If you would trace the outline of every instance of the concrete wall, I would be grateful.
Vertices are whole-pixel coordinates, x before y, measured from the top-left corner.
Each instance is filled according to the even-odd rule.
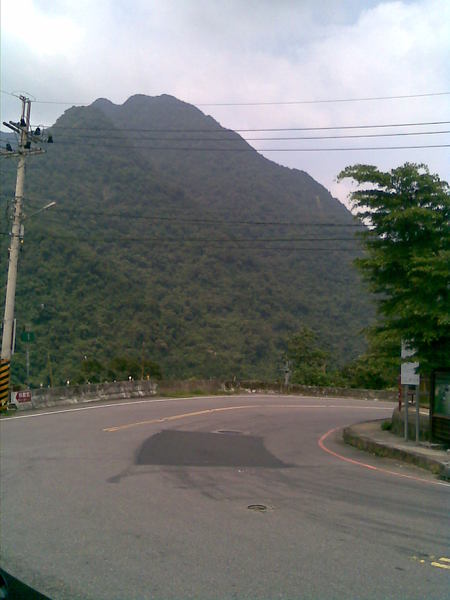
[[[159,382],[143,380],[145,381],[131,381],[100,384],[89,384],[77,386],[68,386],[53,388],[44,388],[32,390],[32,402],[18,408],[22,410],[87,403],[91,402],[138,398],[151,396],[190,395],[237,393],[254,393],[293,394],[320,397],[328,396],[391,401],[397,401],[397,392],[369,390],[363,390],[293,385],[286,387],[279,384],[253,381],[233,382],[225,382],[217,380],[195,380],[163,381]]]
[[[32,391],[32,408],[40,408],[100,401],[124,399],[144,397],[155,395],[157,391],[157,385],[154,381],[134,381],[118,382],[102,384],[89,384],[77,386],[70,386],[51,388],[43,388]]]
[[[396,402],[398,399],[398,392],[386,390],[372,390],[348,388],[327,387],[309,386],[294,384],[288,386],[278,383],[251,381],[241,381],[235,389],[232,382],[228,382],[224,384],[226,389],[228,387],[238,392],[245,392],[294,394],[317,397],[345,397],[370,400],[389,401]]]

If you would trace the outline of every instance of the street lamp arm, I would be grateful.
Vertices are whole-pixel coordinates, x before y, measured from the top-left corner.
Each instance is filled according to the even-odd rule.
[[[51,208],[57,204],[56,201],[53,201],[42,207],[29,215],[23,217],[23,220],[28,219],[46,210]]]

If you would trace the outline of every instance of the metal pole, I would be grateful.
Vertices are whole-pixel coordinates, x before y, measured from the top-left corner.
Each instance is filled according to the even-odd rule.
[[[10,365],[13,341],[14,312],[17,275],[17,267],[20,248],[20,232],[25,173],[25,154],[24,149],[29,128],[31,101],[21,95],[22,106],[21,133],[19,147],[20,156],[18,163],[15,196],[15,205],[9,256],[9,262],[2,338],[0,380],[0,410],[5,409],[9,398]]]
[[[416,436],[416,445],[419,445],[419,440],[420,418],[420,386],[415,386],[415,392],[416,414],[415,424]]]
[[[50,387],[53,387],[53,378],[52,365],[51,361],[50,352],[47,353],[48,363],[49,377],[50,383]]]
[[[404,428],[404,439],[408,441],[408,390],[409,386],[405,384],[404,389],[404,401],[405,409]]]
[[[29,343],[27,343],[26,346],[26,384],[28,389],[30,387],[29,382],[30,365],[29,350]]]

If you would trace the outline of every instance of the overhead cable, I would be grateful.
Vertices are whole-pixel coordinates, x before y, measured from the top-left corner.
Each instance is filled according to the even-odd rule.
[[[399,123],[379,124],[364,124],[350,125],[306,127],[255,128],[227,128],[193,129],[133,128],[129,127],[125,128],[115,127],[78,127],[58,125],[43,125],[43,127],[53,129],[51,130],[61,129],[73,131],[80,131],[84,130],[91,131],[106,131],[110,133],[114,131],[120,131],[146,133],[150,132],[155,133],[224,133],[228,134],[231,132],[266,132],[289,131],[309,131],[332,130],[371,129],[381,128],[410,127],[436,125],[449,124],[450,120],[441,120],[437,121]]]
[[[139,215],[127,213],[120,213],[86,210],[61,208],[57,207],[52,216],[59,212],[72,213],[76,215],[105,216],[103,217],[132,219],[156,221],[181,222],[205,224],[220,224],[227,225],[231,224],[267,226],[280,226],[307,227],[311,226],[320,227],[362,227],[361,223],[347,223],[305,222],[301,223],[297,222],[261,221],[235,220],[199,219],[194,219],[173,217],[157,216]]]
[[[260,106],[285,105],[318,104],[325,103],[346,103],[351,102],[374,101],[419,98],[437,96],[449,95],[450,92],[436,92],[434,93],[413,94],[403,95],[379,96],[352,98],[327,99],[282,101],[265,101],[243,102],[226,102],[204,103],[198,103],[192,102],[197,106]]]
[[[196,106],[262,106],[285,105],[317,104],[330,103],[344,103],[353,102],[376,101],[381,101],[399,99],[409,99],[416,98],[435,97],[449,95],[450,92],[446,91],[444,92],[431,92],[411,94],[406,94],[362,97],[352,98],[352,97],[328,99],[314,99],[268,101],[232,102],[198,102],[190,101],[190,103]],[[34,102],[42,104],[71,105],[88,105],[94,101],[82,102],[78,101],[74,102],[54,100],[35,100]],[[12,96],[15,94],[2,90],[1,92]],[[155,98],[155,96],[147,96],[150,98]]]
[[[450,144],[433,144],[393,146],[378,146],[356,147],[340,147],[306,148],[254,148],[250,146],[238,148],[188,147],[154,146],[150,146],[134,144],[120,144],[115,149],[129,148],[162,151],[205,152],[261,152],[265,153],[270,152],[314,152],[359,151],[388,150],[438,148],[449,148]],[[87,142],[80,140],[79,142],[69,141],[60,142],[57,146],[63,146],[86,145],[98,147],[98,144]]]
[[[189,142],[230,142],[239,143],[243,141],[275,141],[308,140],[316,140],[370,138],[389,137],[416,136],[442,134],[449,134],[450,130],[442,130],[438,131],[426,131],[387,133],[363,134],[338,135],[324,136],[306,136],[284,137],[243,137],[239,136],[224,138],[218,138],[202,137],[198,138],[186,137],[175,138],[159,137],[140,137],[135,139],[136,142],[140,141]],[[76,139],[82,141],[93,139],[98,140],[106,139],[111,140],[123,140],[124,136],[104,135],[84,135]]]

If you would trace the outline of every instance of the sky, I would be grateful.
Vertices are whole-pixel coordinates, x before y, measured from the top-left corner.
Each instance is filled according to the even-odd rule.
[[[450,144],[450,55],[450,1],[441,0],[163,0],[1,0],[1,120],[17,120],[21,103],[10,93],[25,92],[37,101],[32,104],[32,123],[50,125],[73,104],[89,104],[101,96],[121,105],[132,94],[160,95],[169,94],[199,107],[223,126],[232,129],[291,129],[287,131],[242,133],[245,138],[414,133],[414,135],[320,140],[249,140],[251,144],[274,162],[306,171],[347,205],[351,181],[336,182],[336,175],[349,164],[373,164],[386,171],[408,162],[424,163],[444,180],[450,180],[450,147],[385,149],[379,147],[437,145]],[[448,123],[387,128],[294,131],[293,129],[438,122]],[[419,97],[378,100],[359,100],[363,98],[415,95]],[[373,150],[323,150],[331,148],[356,148],[377,147]]]

